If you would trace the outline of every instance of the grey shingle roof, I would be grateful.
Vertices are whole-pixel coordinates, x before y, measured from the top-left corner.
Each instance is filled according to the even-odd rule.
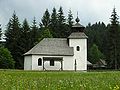
[[[68,38],[45,38],[30,50],[26,53],[24,55],[38,54],[41,55],[66,55],[64,56],[71,55],[71,57],[74,53],[73,52],[73,48],[68,46],[67,39]]]
[[[72,28],[77,27],[85,27],[79,23],[77,23],[71,27],[74,27]]]
[[[92,63],[88,61],[87,60],[87,65],[92,65]]]
[[[88,38],[85,34],[84,32],[75,32],[71,34],[68,38],[73,39],[83,39]]]

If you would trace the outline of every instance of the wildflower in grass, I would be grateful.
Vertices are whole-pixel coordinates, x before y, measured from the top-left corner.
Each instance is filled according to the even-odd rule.
[[[119,86],[117,84],[116,86],[117,90],[119,90]]]
[[[59,80],[60,83],[62,83],[62,80]]]
[[[110,85],[110,90],[112,90],[112,87]]]
[[[84,85],[80,84],[80,88],[81,87]]]
[[[119,90],[119,86],[117,85],[112,89],[115,90]]]
[[[110,85],[110,89],[113,90],[120,90],[120,87],[117,85],[112,88]]]
[[[85,86],[87,85],[83,84],[84,87],[87,87]]]

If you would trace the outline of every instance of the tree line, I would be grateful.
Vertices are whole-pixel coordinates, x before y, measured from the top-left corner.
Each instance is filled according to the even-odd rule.
[[[14,68],[21,69],[23,69],[24,61],[24,56],[23,54],[27,52],[29,50],[44,38],[65,38],[69,36],[72,32],[71,28],[74,22],[73,17],[72,11],[70,10],[69,10],[67,18],[65,16],[62,7],[60,7],[57,12],[56,8],[53,8],[52,13],[49,13],[49,12],[48,8],[44,13],[40,23],[38,26],[35,17],[34,18],[31,26],[25,18],[21,25],[18,17],[15,12],[13,14],[8,23],[5,31],[6,41],[5,45],[3,46],[6,48],[10,51],[11,56],[14,58],[12,59]],[[111,20],[111,24],[106,25],[102,22],[98,22],[94,24],[91,25],[90,23],[86,26],[85,31],[86,35],[89,37],[88,40],[88,61],[92,62],[93,64],[97,62],[97,61],[101,59],[106,60],[108,67],[109,68],[113,69],[113,68],[117,69],[120,68],[120,45],[120,26],[118,22],[118,17],[114,7],[110,20]],[[1,30],[0,28],[0,32],[1,34]],[[2,61],[1,57],[0,60]],[[1,46],[2,48],[4,47],[2,46]]]
[[[101,59],[105,60],[107,63],[107,67],[111,69],[120,69],[120,25],[118,20],[118,16],[116,11],[115,8],[114,8],[110,18],[110,24],[106,25],[102,22],[99,22],[92,25],[89,23],[86,27],[86,31],[85,31],[89,38],[88,39],[88,60],[90,60],[93,64],[97,62]]]
[[[70,35],[71,31],[71,29],[70,29],[73,23],[73,18],[71,10],[69,10],[67,19],[64,15],[64,13],[62,7],[60,7],[58,11],[54,7],[51,14],[49,12],[47,8],[46,11],[44,13],[40,23],[38,26],[35,17],[34,18],[31,26],[28,22],[27,19],[23,19],[25,20],[21,24],[17,15],[15,11],[14,12],[7,25],[5,32],[6,40],[5,47],[10,51],[13,58],[15,62],[15,68],[19,69],[23,69],[24,61],[24,56],[23,54],[25,53],[38,43],[40,41],[44,38],[63,37],[68,37]]]

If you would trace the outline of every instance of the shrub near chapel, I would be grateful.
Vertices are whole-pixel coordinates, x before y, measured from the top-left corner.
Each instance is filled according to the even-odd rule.
[[[15,63],[10,52],[9,52],[7,48],[1,47],[0,48],[0,69],[5,69],[14,68],[14,63]]]

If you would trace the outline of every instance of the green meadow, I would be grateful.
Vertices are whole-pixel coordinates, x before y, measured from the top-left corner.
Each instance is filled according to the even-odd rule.
[[[62,71],[64,72],[54,71],[55,72],[50,71],[46,72],[48,71],[43,72],[39,71],[31,71],[7,70],[0,70],[0,90],[120,90],[120,73],[119,71],[115,71],[97,72],[72,72]]]

